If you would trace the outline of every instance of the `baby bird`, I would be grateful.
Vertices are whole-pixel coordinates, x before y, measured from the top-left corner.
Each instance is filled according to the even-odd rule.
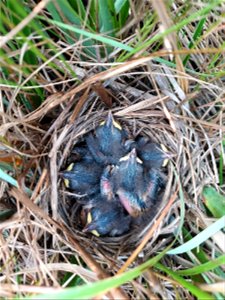
[[[131,141],[129,142],[129,146],[132,150],[132,148],[136,148],[138,157],[142,160],[145,166],[146,167],[150,169],[151,168],[158,168],[165,167],[167,164],[170,157],[170,155],[167,150],[165,146],[150,141],[147,137],[140,136],[135,140],[137,141]]]
[[[113,190],[114,194],[117,195],[121,203],[127,211],[131,216],[135,217],[140,214],[143,210],[148,207],[143,199],[143,194],[145,190],[144,169],[142,161],[138,158],[136,152],[135,147],[129,154],[121,158],[118,165],[112,171],[111,185]]]
[[[86,163],[90,163],[95,162],[93,157],[91,153],[87,147],[85,146],[75,146],[71,152],[71,153],[76,155],[76,160],[81,161]]]
[[[66,170],[59,174],[63,177],[65,186],[70,189],[76,193],[80,195],[90,195],[95,193],[99,191],[99,183],[102,172],[102,167],[98,165],[95,163],[90,164],[85,162],[79,161],[81,162],[71,163]]]
[[[107,119],[100,124],[95,131],[95,134],[89,134],[86,139],[87,146],[92,155],[97,163],[104,164],[102,165],[116,164],[119,160],[126,152],[124,145],[124,141],[127,135],[126,131],[122,129],[119,123],[114,120],[111,112],[109,112]]]
[[[109,236],[113,237],[115,236],[119,236],[129,231],[131,222],[131,217],[125,213],[123,208],[118,201],[111,202],[111,206],[100,194],[94,199],[92,201],[92,206],[89,211],[87,215],[87,223],[82,232],[90,232],[97,236]]]
[[[156,169],[152,169],[150,170],[149,170],[146,176],[146,190],[144,194],[144,197],[146,202],[151,202],[149,203],[154,204],[157,202],[158,196],[160,194],[161,190],[165,188],[165,182],[166,184],[165,175],[160,172],[160,171]]]
[[[103,171],[102,176],[101,174],[100,185],[100,191],[102,196],[106,198],[107,201],[111,201],[114,197],[114,190],[113,192],[114,187],[112,174],[115,167],[114,165],[108,165]]]

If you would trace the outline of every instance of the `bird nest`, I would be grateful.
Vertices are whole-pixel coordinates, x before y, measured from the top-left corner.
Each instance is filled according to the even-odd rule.
[[[107,80],[101,88],[105,93],[93,91],[88,93],[90,85],[75,87],[65,93],[57,93],[49,97],[41,107],[31,114],[26,116],[22,124],[27,124],[26,133],[29,138],[29,142],[25,141],[28,150],[31,144],[36,146],[35,167],[32,160],[27,164],[34,169],[33,179],[26,182],[34,192],[31,199],[38,205],[34,206],[15,191],[11,194],[29,210],[30,218],[18,204],[19,219],[26,217],[27,227],[30,221],[36,233],[38,243],[44,247],[53,243],[57,244],[63,256],[68,246],[80,253],[81,246],[99,263],[110,266],[113,273],[118,271],[125,261],[144,238],[148,237],[139,256],[139,261],[145,260],[153,254],[163,249],[171,243],[182,220],[191,228],[197,217],[201,219],[201,212],[203,208],[199,200],[203,186],[207,184],[217,184],[218,178],[216,165],[219,154],[220,137],[218,127],[213,123],[212,127],[208,121],[217,114],[216,108],[210,104],[216,93],[220,92],[220,84],[209,87],[205,84],[198,93],[189,94],[189,102],[185,101],[184,93],[175,79],[173,71],[163,66],[151,63],[151,73],[144,67],[135,73]],[[140,134],[147,137],[152,141],[164,145],[172,155],[170,161],[163,171],[167,178],[167,183],[165,189],[141,226],[130,231],[122,236],[114,237],[98,237],[82,231],[83,226],[81,207],[70,192],[65,187],[59,173],[66,168],[71,161],[71,150],[77,145],[106,118],[109,110],[113,113],[114,118],[134,137]],[[25,233],[20,240],[29,242]],[[96,83],[99,78],[94,77],[90,84]],[[181,220],[181,212],[185,210],[185,218]],[[56,233],[60,230],[63,240]],[[55,225],[56,230],[52,230],[51,225]],[[60,243],[65,243],[62,250]],[[77,74],[82,71],[78,67]],[[23,184],[23,179],[18,181]]]
[[[146,230],[146,227],[150,226],[155,217],[162,206],[164,198],[164,187],[168,173],[167,168],[160,168],[163,163],[164,157],[166,162],[170,154],[160,151],[160,143],[153,143],[157,140],[151,136],[151,130],[147,133],[143,127],[142,132],[140,136],[137,131],[134,135],[140,137],[145,136],[144,140],[151,149],[148,149],[147,154],[152,154],[147,157],[154,160],[153,165],[150,169],[150,175],[155,174],[148,184],[150,188],[151,193],[154,200],[148,201],[151,204],[149,208],[141,212],[139,206],[135,213],[138,213],[138,216],[127,216],[122,210],[121,212],[122,205],[117,205],[118,200],[113,195],[114,201],[107,201],[106,199],[108,195],[112,194],[112,191],[108,191],[108,187],[110,184],[110,180],[102,176],[99,177],[104,178],[106,189],[106,194],[101,201],[99,208],[95,209],[95,204],[94,202],[96,191],[90,195],[83,197],[77,194],[76,191],[80,191],[80,186],[72,188],[72,192],[69,192],[62,187],[61,196],[64,201],[60,201],[61,215],[72,230],[77,233],[78,232],[83,237],[87,235],[82,234],[82,228],[87,221],[87,215],[91,216],[91,214],[85,213],[85,207],[89,207],[89,201],[99,215],[104,213],[101,210],[102,204],[108,212],[108,218],[110,221],[110,215],[114,212],[116,215],[117,209],[120,214],[115,220],[111,220],[112,225],[109,232],[104,234],[106,236],[113,236],[114,237],[101,237],[101,244],[106,246],[112,243],[115,246],[119,247],[116,251],[126,251],[138,242]],[[109,157],[99,158],[96,153],[96,160],[101,159],[98,163],[97,167],[101,166],[101,173],[107,171],[111,168],[116,169],[112,164],[121,165],[118,171],[119,173],[124,168],[129,160],[132,168],[139,168],[135,170],[136,174],[140,169],[145,171],[145,161],[141,161],[137,153],[130,149],[125,149],[125,146],[120,150],[124,155],[119,154],[119,149],[115,149],[117,157],[117,150],[120,159],[113,157],[115,154],[110,150]],[[62,178],[66,176],[65,183],[69,186],[70,180],[78,179],[82,176],[85,177],[82,167],[90,164],[91,168],[87,171],[94,174],[95,178],[99,176],[95,173],[94,166],[95,161],[90,154],[92,161],[87,163],[84,159],[82,166],[82,155],[77,160],[76,149],[80,149],[79,147],[81,144],[84,150],[88,149],[93,146],[85,143],[87,134],[84,135],[84,143],[82,137],[74,140],[73,137],[73,131],[69,136],[74,147],[71,154],[69,150],[69,155],[66,161],[70,168],[76,166],[76,161],[80,172],[78,176],[74,175],[71,170],[62,172]],[[134,136],[128,135],[130,131],[134,132],[134,126],[128,122],[121,119],[122,125],[120,129],[114,127],[114,132],[115,130],[119,136],[121,132],[125,134],[124,143],[128,141],[134,143],[131,139]],[[138,192],[138,189],[143,185],[144,177],[141,176],[139,182],[134,183],[132,180],[132,185],[136,185],[134,190]],[[103,121],[111,124],[115,123],[117,127],[121,125],[112,121],[111,112],[107,116],[107,121]],[[108,126],[105,124],[101,126],[97,125],[97,130],[104,130],[103,127],[111,131]],[[129,170],[123,172],[123,181],[126,182],[125,178],[128,174]],[[84,194],[87,188],[91,190],[92,186],[86,187],[85,183],[83,192]],[[136,160],[137,165],[133,166],[131,162],[132,160]],[[160,189],[160,182],[164,181],[163,186]],[[107,142],[111,143],[113,136]],[[98,180],[98,186],[100,186],[100,179]],[[106,214],[102,217],[104,222]],[[111,208],[114,203],[115,209]],[[162,133],[160,138],[164,139]],[[119,144],[115,147],[120,148]],[[103,140],[103,146],[106,141]],[[109,144],[111,149],[113,145]],[[103,224],[100,228],[103,230]],[[116,238],[112,235],[118,235]],[[106,114],[103,112],[102,117]],[[95,229],[94,233],[98,234]],[[139,142],[143,142],[142,138]],[[100,122],[101,118],[100,119],[96,122]],[[98,225],[102,224],[99,221]],[[93,136],[91,131],[91,137]],[[124,232],[122,227],[124,226]],[[135,210],[137,207],[136,203]],[[104,140],[104,135],[102,137]],[[96,150],[94,145],[94,150]]]
[[[56,200],[52,199],[53,217],[64,222],[74,237],[95,257],[104,257],[111,262],[111,256],[129,255],[137,246],[157,221],[155,229],[143,250],[146,258],[156,251],[164,249],[172,240],[172,235],[179,224],[181,209],[185,203],[188,213],[194,214],[198,212],[201,207],[197,200],[204,185],[213,181],[217,182],[217,174],[215,170],[215,154],[210,147],[212,137],[219,145],[219,140],[212,134],[204,125],[204,121],[200,122],[200,116],[208,117],[208,109],[203,107],[197,108],[204,97],[205,90],[193,96],[191,105],[183,100],[184,95],[177,82],[166,76],[165,72],[171,73],[167,68],[162,70],[155,64],[155,72],[160,69],[161,74],[153,78],[147,76],[140,81],[134,81],[127,85],[127,78],[118,78],[105,83],[105,89],[110,92],[107,96],[101,97],[94,92],[83,99],[84,94],[78,94],[59,114],[46,138],[53,133],[52,139],[52,149],[49,156],[55,159],[50,161],[51,177],[53,184],[52,188],[57,194]],[[146,136],[152,141],[164,145],[172,155],[168,165],[163,171],[167,177],[167,184],[163,193],[158,197],[158,201],[139,228],[135,228],[124,235],[117,237],[97,237],[82,232],[83,222],[81,208],[70,191],[65,188],[61,179],[55,174],[66,168],[71,161],[71,150],[82,141],[85,136],[99,125],[107,116],[109,109],[106,104],[111,101],[109,94],[113,96],[113,103],[110,107],[116,120],[135,137],[139,134]],[[79,114],[73,109],[74,102],[81,103]],[[174,198],[169,207],[166,207],[172,198]],[[180,193],[176,193],[179,185]],[[192,212],[188,208],[194,208]],[[164,218],[160,218],[164,212]]]

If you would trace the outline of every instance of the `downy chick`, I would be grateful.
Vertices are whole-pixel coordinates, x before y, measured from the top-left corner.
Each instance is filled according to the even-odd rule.
[[[100,124],[96,129],[94,134],[92,133],[87,136],[86,141],[89,150],[97,163],[105,165],[105,166],[111,164],[116,164],[119,160],[126,152],[124,145],[124,141],[127,135],[126,131],[120,126],[120,124],[115,121],[113,117],[111,112],[109,112],[107,119]]]
[[[131,222],[131,217],[125,212],[124,208],[120,205],[119,201],[114,201],[109,204],[101,195],[98,195],[96,199],[92,199],[92,204],[87,215],[87,223],[82,232],[90,232],[97,236],[119,236],[129,231]]]
[[[65,186],[76,193],[80,195],[90,195],[95,193],[99,191],[99,183],[102,171],[102,167],[94,163],[90,164],[85,162],[80,161],[82,162],[71,163],[66,170],[59,174],[63,177]]]

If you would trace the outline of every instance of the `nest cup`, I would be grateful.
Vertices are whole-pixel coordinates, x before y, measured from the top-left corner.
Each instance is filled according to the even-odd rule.
[[[118,257],[119,254],[127,256],[135,249],[164,209],[169,200],[174,194],[178,187],[183,192],[176,194],[174,203],[164,217],[143,250],[145,259],[157,251],[163,250],[172,241],[181,218],[181,206],[186,209],[184,222],[192,229],[192,220],[201,219],[201,212],[205,210],[200,201],[203,186],[209,184],[217,184],[218,176],[215,166],[217,157],[219,157],[219,132],[209,130],[198,121],[203,115],[206,120],[209,115],[206,104],[212,100],[206,97],[204,89],[192,97],[192,106],[187,103],[181,104],[182,93],[176,93],[171,86],[168,78],[167,82],[165,76],[155,78],[161,89],[156,94],[153,81],[151,91],[148,86],[139,86],[140,80],[137,84],[121,85],[119,78],[108,83],[107,90],[109,87],[114,97],[113,105],[111,109],[114,118],[134,137],[139,134],[147,137],[152,141],[164,145],[173,156],[166,167],[167,183],[164,193],[160,197],[155,209],[142,227],[134,229],[124,236],[116,237],[96,237],[90,234],[84,234],[82,230],[80,208],[69,192],[65,188],[61,179],[59,181],[59,209],[61,217],[77,240],[92,254],[98,258],[102,257],[102,261],[111,263],[110,256]],[[78,95],[64,109],[56,121],[58,130],[60,134],[55,143],[61,145],[58,154],[58,171],[65,169],[68,165],[71,151],[83,138],[89,132],[95,129],[101,121],[105,120],[109,110],[96,94],[91,94],[82,107],[80,113],[70,125],[65,126],[73,113],[74,101],[79,101]],[[120,265],[119,261],[115,259],[114,264]],[[62,143],[57,142],[63,136]],[[139,92],[145,88],[144,94]],[[199,101],[202,105],[199,110]],[[155,66],[158,71],[159,66]]]
[[[73,194],[64,187],[63,180],[61,180],[60,188],[59,206],[60,215],[63,220],[68,226],[76,238],[86,244],[89,250],[96,252],[96,244],[98,247],[98,251],[105,252],[108,256],[117,253],[123,254],[135,248],[159,215],[169,199],[171,189],[173,189],[173,176],[171,166],[171,162],[165,167],[161,169],[167,178],[167,186],[159,196],[157,202],[145,216],[142,221],[141,226],[137,226],[133,228],[127,233],[121,236],[115,237],[96,237],[89,233],[86,234],[81,231],[85,223],[82,213],[82,206],[76,200],[77,195]],[[173,139],[173,133],[171,129],[168,125],[168,120],[161,116],[155,116],[150,114],[146,116],[146,111],[136,114],[131,114],[124,112],[122,108],[121,110],[112,110],[113,117],[118,122],[129,132],[131,137],[136,137],[139,133],[143,136],[148,137],[150,141],[162,144],[168,149],[172,155],[176,152],[175,144],[170,144]],[[73,160],[71,154],[71,150],[81,143],[84,139],[86,134],[94,129],[104,120],[105,120],[109,110],[105,109],[101,109],[97,114],[91,113],[85,121],[85,114],[80,116],[73,125],[69,134],[67,135],[66,140],[62,147],[61,162],[62,160],[62,169],[67,167]],[[171,219],[167,216],[160,225],[160,228],[154,232],[154,236],[149,242],[145,250],[149,250],[153,249],[152,244],[156,244],[160,234],[164,234],[162,228],[170,223]]]

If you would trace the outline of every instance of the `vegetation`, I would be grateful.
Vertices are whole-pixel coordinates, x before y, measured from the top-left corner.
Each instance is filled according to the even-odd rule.
[[[0,119],[0,221],[1,298],[70,299],[90,299],[105,294],[111,298],[188,299],[224,299],[225,289],[225,238],[223,229],[225,221],[224,170],[224,96],[224,62],[224,10],[225,4],[223,0],[203,1],[185,1],[79,0],[29,0],[5,0],[0,2],[1,17],[0,28]],[[146,228],[119,238],[99,238],[86,235],[79,230],[74,207],[71,203],[70,196],[62,186],[58,173],[65,165],[74,144],[87,132],[95,127],[103,118],[110,108],[123,126],[129,127],[134,133],[141,131],[155,141],[165,144],[173,156],[168,166],[168,184],[158,212]]]

